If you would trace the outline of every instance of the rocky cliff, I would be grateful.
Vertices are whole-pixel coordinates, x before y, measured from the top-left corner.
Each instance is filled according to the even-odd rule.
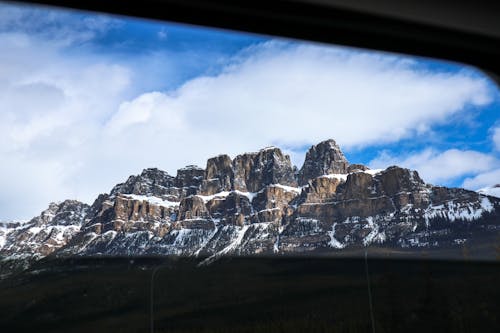
[[[419,248],[435,248],[460,246],[485,233],[498,235],[500,231],[500,199],[484,194],[457,188],[447,188],[426,184],[416,171],[393,166],[383,170],[372,170],[360,164],[350,164],[334,140],[328,140],[311,147],[300,170],[292,166],[289,157],[276,147],[269,147],[256,152],[239,155],[232,159],[224,154],[209,159],[204,169],[194,165],[179,169],[175,177],[157,169],[146,169],[139,175],[129,177],[124,183],[116,185],[108,194],[101,194],[90,207],[74,200],[52,205],[39,216],[26,223],[0,227],[0,253],[3,258],[26,257],[40,258],[49,255],[181,255],[215,258],[227,254],[245,255],[267,253],[296,253],[310,251],[342,251],[346,249],[374,246],[404,249]]]

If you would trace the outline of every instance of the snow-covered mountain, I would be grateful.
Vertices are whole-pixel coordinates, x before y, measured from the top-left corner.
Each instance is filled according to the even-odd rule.
[[[500,199],[487,192],[477,192],[456,188],[448,188],[426,184],[415,171],[393,166],[383,170],[371,170],[362,164],[350,164],[334,140],[328,140],[311,147],[300,170],[292,166],[289,157],[276,147],[269,147],[256,152],[239,155],[232,159],[227,155],[221,155],[208,159],[205,169],[194,166],[179,169],[175,177],[155,168],[146,169],[139,175],[129,177],[125,182],[117,185],[107,194],[101,194],[91,206],[71,200],[52,205],[39,216],[25,223],[3,224],[0,230],[0,254],[4,262],[21,257],[35,260],[50,255],[179,255],[215,258],[222,255],[280,254],[313,251],[337,251],[374,245],[400,249],[453,247],[459,246],[480,234],[500,232]]]
[[[484,195],[492,196],[498,198],[500,198],[500,184],[496,184],[496,185],[490,187],[486,187],[478,190],[477,192]]]

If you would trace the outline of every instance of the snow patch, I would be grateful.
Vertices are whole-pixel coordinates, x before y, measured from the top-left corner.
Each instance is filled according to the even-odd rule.
[[[278,187],[284,189],[284,190],[289,192],[293,192],[297,194],[301,194],[302,188],[300,187],[294,187],[278,184],[274,184],[270,186]]]
[[[28,232],[33,234],[37,234],[42,230],[44,229],[41,227],[32,227],[28,229]]]
[[[348,174],[328,174],[321,176],[321,177],[333,179],[338,179],[344,182],[347,180]]]
[[[4,232],[0,231],[0,250],[5,246],[7,237],[7,233],[2,233]]]
[[[226,254],[232,251],[236,250],[241,243],[246,232],[250,226],[248,225],[244,225],[246,226],[241,227],[237,234],[236,238],[227,246],[218,253],[219,255]]]
[[[334,174],[327,174],[319,177],[322,177],[334,179],[339,179],[339,180],[344,182],[346,181],[348,176],[355,173],[361,172],[374,176],[381,173],[385,169],[367,169],[369,170],[362,171],[358,171],[345,174],[338,174],[332,173]]]
[[[477,190],[478,193],[495,197],[500,198],[500,187],[487,187],[485,188],[484,188]]]
[[[494,206],[493,205],[487,197],[483,197],[481,200],[481,206],[486,212],[490,212],[494,210]]]
[[[273,245],[273,252],[275,253],[279,253],[280,236],[280,233],[278,233],[275,243]]]
[[[200,252],[204,249],[217,233],[219,231],[218,224],[220,221],[220,219],[214,219],[214,221],[215,227],[213,231],[203,242],[199,248],[194,254],[195,256],[199,256]]]
[[[233,192],[239,195],[244,196],[248,198],[251,203],[254,197],[255,197],[257,193],[249,192],[244,192],[236,190],[233,191],[225,191],[221,192],[211,195],[197,195],[195,196],[199,197],[206,203],[216,198],[224,199],[228,196]]]
[[[268,151],[270,150],[274,150],[278,149],[277,147],[273,146],[270,146],[263,148],[258,151],[261,152]]]
[[[383,169],[369,169],[362,172],[372,175],[370,176],[374,176],[381,173],[381,172],[385,170]]]
[[[491,212],[494,208],[492,204],[487,197],[482,197],[478,208],[472,203],[468,203],[460,204],[453,201],[450,201],[445,204],[434,206],[430,206],[425,210],[424,217],[426,221],[426,224],[428,227],[430,219],[439,218],[443,218],[447,219],[452,222],[456,220],[464,220],[471,221],[479,219],[483,214],[487,212]]]
[[[145,201],[151,204],[168,208],[171,208],[178,207],[180,203],[171,201],[165,200],[161,198],[153,196],[149,196],[132,194],[123,194],[123,197],[124,196],[131,199],[141,201]]]
[[[176,237],[174,241],[173,246],[177,246],[181,245],[182,246],[186,245],[186,239],[188,239],[191,232],[191,229],[189,229],[183,228],[185,229],[174,230],[173,233],[176,233]]]
[[[371,230],[369,234],[363,238],[363,246],[367,246],[375,242],[377,243],[381,243],[385,242],[386,238],[385,232],[380,232],[379,229],[379,225],[375,223],[373,217],[367,217],[366,220],[368,224],[368,226]]]
[[[337,224],[338,223],[334,223],[331,231],[328,231],[328,234],[330,238],[330,240],[328,244],[330,247],[338,249],[342,249],[346,247],[346,244],[344,244],[338,241],[335,237],[335,231]]]

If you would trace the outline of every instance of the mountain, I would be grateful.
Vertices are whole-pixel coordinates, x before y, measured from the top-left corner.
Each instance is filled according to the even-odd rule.
[[[4,264],[20,257],[32,261],[48,256],[101,255],[179,255],[213,259],[223,255],[284,254],[310,252],[339,252],[372,247],[410,251],[414,249],[445,249],[462,247],[466,244],[498,237],[500,230],[500,199],[486,193],[431,185],[424,182],[416,171],[394,166],[381,170],[372,170],[362,164],[350,164],[334,140],[327,140],[309,148],[300,171],[292,165],[289,157],[276,147],[269,147],[256,152],[241,154],[232,159],[227,155],[221,155],[208,159],[205,169],[191,165],[178,170],[175,177],[155,168],[146,169],[139,175],[131,176],[123,183],[116,185],[109,193],[100,195],[91,206],[72,200],[52,204],[39,216],[27,222],[14,224],[2,224],[0,228],[0,254]]]
[[[478,190],[477,192],[481,194],[492,196],[498,198],[500,198],[500,184],[496,184],[496,185],[490,187],[486,187]]]

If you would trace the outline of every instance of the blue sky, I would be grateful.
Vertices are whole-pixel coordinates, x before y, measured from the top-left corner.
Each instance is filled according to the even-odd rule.
[[[425,181],[436,184],[474,189],[500,183],[500,98],[497,87],[479,71],[463,65],[335,46],[330,46],[182,25],[58,10],[0,4],[0,183],[0,220],[26,219],[38,214],[49,202],[72,198],[91,203],[97,194],[109,191],[112,186],[147,167],[158,167],[173,174],[184,165],[194,163],[203,166],[206,159],[220,153],[236,154],[272,145],[279,146],[291,155],[293,162],[300,167],[306,150],[310,145],[329,138],[336,139],[351,162],[382,168],[395,164],[418,170]]]

